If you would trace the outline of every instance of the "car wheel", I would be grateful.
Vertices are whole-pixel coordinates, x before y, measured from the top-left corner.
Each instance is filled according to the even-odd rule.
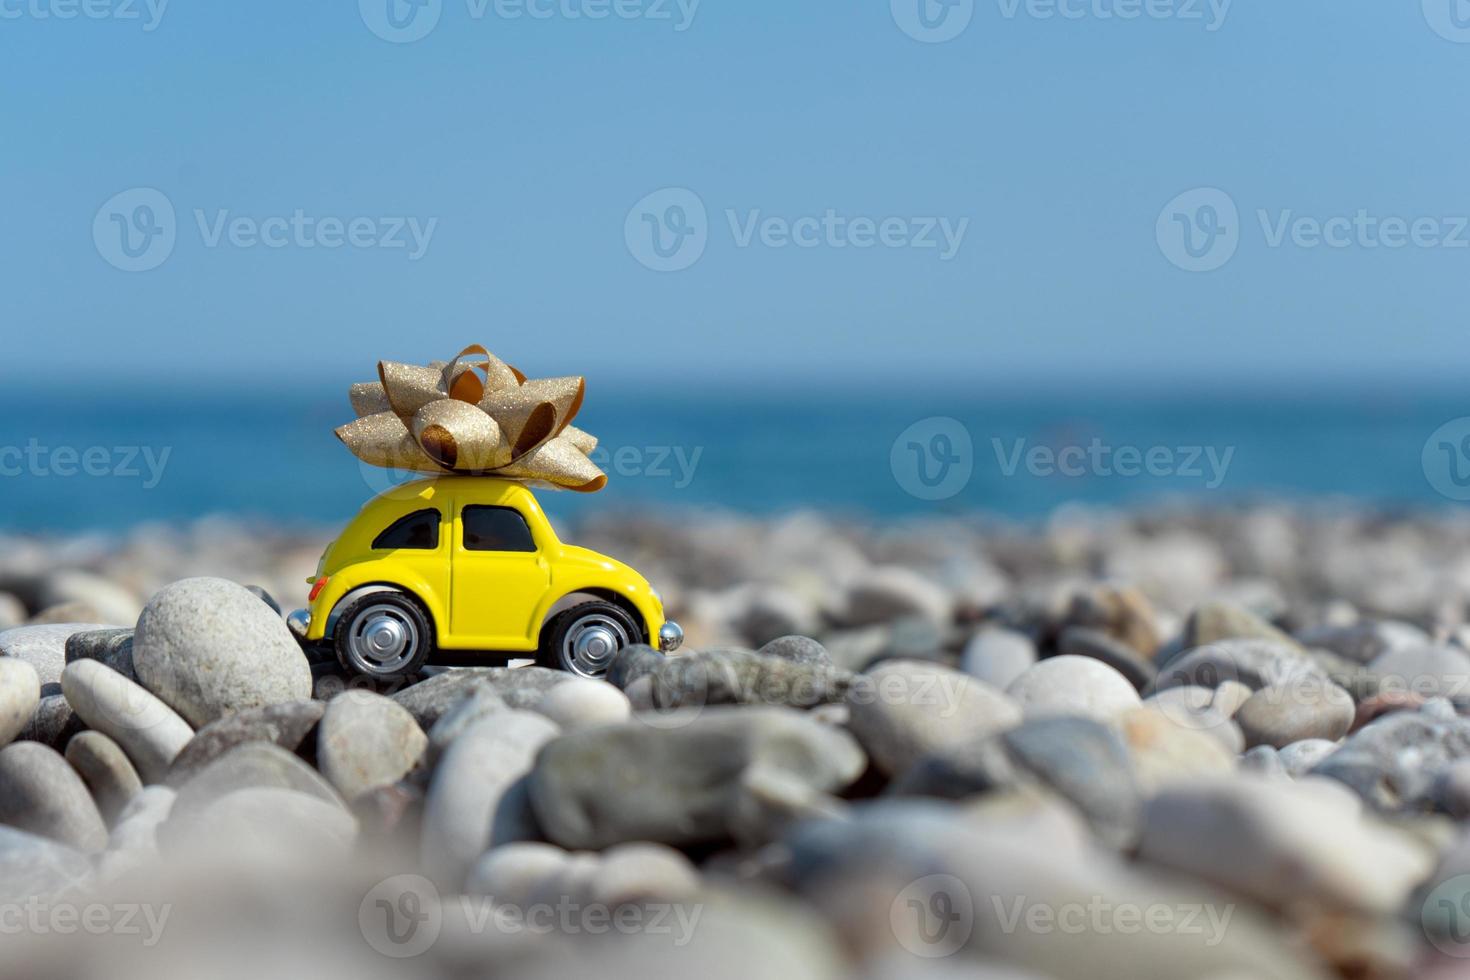
[[[583,677],[603,679],[617,652],[625,647],[643,641],[643,633],[630,615],[621,608],[609,602],[593,601],[577,605],[560,614],[555,621],[543,644],[539,658],[542,666],[563,670]]]
[[[415,674],[422,668],[433,646],[433,627],[417,602],[401,593],[377,592],[367,595],[353,603],[339,618],[335,633],[335,644],[338,660],[345,669],[358,674],[379,679],[397,679]]]

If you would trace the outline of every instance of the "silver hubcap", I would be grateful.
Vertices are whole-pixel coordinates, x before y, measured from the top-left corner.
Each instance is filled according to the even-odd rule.
[[[577,619],[568,631],[561,645],[560,656],[562,667],[566,670],[585,677],[599,678],[604,675],[617,651],[631,643],[626,628],[614,618],[601,613],[591,613]]]
[[[411,618],[398,605],[380,604],[367,608],[353,620],[348,638],[348,652],[354,666],[360,671],[370,674],[389,674],[402,669],[412,660],[420,645],[419,632]]]

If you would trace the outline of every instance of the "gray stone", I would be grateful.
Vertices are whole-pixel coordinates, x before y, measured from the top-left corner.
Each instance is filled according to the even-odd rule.
[[[1220,641],[1185,652],[1161,669],[1155,687],[1160,691],[1180,686],[1191,685],[1215,689],[1229,682],[1237,682],[1255,691],[1268,686],[1289,684],[1305,680],[1328,683],[1328,676],[1298,647],[1260,639],[1235,639]]]
[[[1243,747],[1238,728],[1226,718],[1215,728],[1201,728],[1189,723],[1182,723],[1169,713],[1146,701],[1143,707],[1125,713],[1115,720],[1128,747],[1138,784],[1148,794],[1167,784],[1198,776],[1230,771],[1235,767],[1236,757]]]
[[[1303,905],[1389,915],[1400,910],[1413,887],[1434,867],[1431,849],[1399,835],[1383,832],[1364,821],[1355,807],[1346,807],[1319,788],[1239,774],[1191,785],[1168,787],[1145,804],[1143,832],[1138,851],[1140,859],[1209,881],[1275,908]]]
[[[173,760],[166,778],[167,784],[176,788],[182,785],[201,769],[229,750],[249,742],[271,743],[293,754],[305,746],[315,746],[314,733],[326,709],[326,705],[317,701],[299,701],[267,706],[228,715],[200,729]]]
[[[341,798],[334,788],[314,770],[298,758],[276,745],[264,742],[249,742],[234,747],[205,766],[180,787],[169,818],[170,828],[197,818],[215,802],[231,793],[248,788],[279,789],[314,797],[345,811]]]
[[[1285,777],[1289,775],[1278,751],[1269,745],[1259,745],[1242,754],[1239,769],[1244,772],[1253,772],[1268,777]]]
[[[1414,712],[1405,711],[1382,716],[1347,738],[1338,749],[1315,767],[1312,773],[1335,779],[1349,786],[1370,806],[1385,812],[1416,808],[1428,804],[1434,781],[1441,770],[1451,763],[1470,756],[1470,721],[1463,719],[1436,719]]]
[[[1399,649],[1429,646],[1432,640],[1425,632],[1412,624],[1389,620],[1367,620],[1344,626],[1330,626],[1313,629],[1298,634],[1297,641],[1309,648],[1324,648],[1355,663],[1366,665],[1385,653]]]
[[[1184,634],[1184,648],[1191,649],[1229,640],[1261,640],[1277,643],[1293,649],[1300,649],[1295,640],[1245,608],[1234,603],[1220,601],[1203,604],[1193,611],[1186,623]]]
[[[739,649],[716,649],[667,658],[645,646],[631,646],[619,651],[609,669],[607,681],[624,690],[638,707],[664,710],[726,704],[762,704],[805,708],[843,700],[853,679],[850,673],[822,664],[804,664]]]
[[[88,726],[109,736],[121,746],[146,782],[155,783],[164,780],[173,760],[194,735],[193,729],[176,713],[137,683],[93,660],[79,660],[68,665],[62,676],[62,687],[68,701]]]
[[[1470,653],[1452,647],[1434,646],[1394,648],[1374,659],[1369,666],[1372,672],[1377,675],[1379,690],[1414,692],[1426,698],[1440,696],[1470,697]]]
[[[166,820],[177,797],[176,791],[164,786],[157,785],[143,787],[118,814],[113,825],[107,849],[99,858],[99,873],[104,880],[113,880],[125,874],[154,865],[159,857],[158,830]]]
[[[488,850],[481,856],[468,876],[466,884],[467,894],[493,896],[497,902],[520,908],[533,904],[532,898],[542,887],[545,881],[560,874],[572,857],[566,850],[546,842],[517,842]]]
[[[849,727],[878,770],[890,776],[896,775],[925,755],[956,745],[979,740],[1020,723],[1021,709],[1001,692],[967,675],[933,663],[892,660],[857,678],[848,692]]]
[[[740,841],[750,844],[768,842],[791,821],[831,810],[828,793],[848,785],[864,768],[863,754],[848,735],[815,722],[800,712],[783,708],[724,707],[663,717],[657,727],[639,720],[563,736],[543,747],[530,778],[531,798],[538,821],[548,839],[565,847],[598,849],[639,840],[685,846]]]
[[[1335,742],[1347,733],[1355,714],[1355,705],[1349,694],[1334,684],[1308,681],[1281,686],[1269,686],[1257,691],[1234,715],[1250,747],[1266,744],[1279,749],[1302,740],[1319,739]]]
[[[295,875],[314,865],[337,868],[351,856],[358,830],[355,818],[337,802],[316,795],[273,786],[248,786],[213,798],[185,819],[180,819],[177,806],[159,832],[165,853],[188,865],[220,866],[236,875],[269,873],[276,868]]]
[[[46,901],[65,895],[84,891],[90,884],[92,869],[91,861],[85,854],[49,838],[0,824],[0,902],[16,905],[35,900]]]
[[[785,635],[769,641],[757,651],[761,656],[774,657],[805,665],[817,665],[832,666],[832,657],[823,645],[810,637],[799,635]]]
[[[1027,635],[1011,630],[992,627],[980,630],[968,641],[961,658],[961,668],[965,673],[1000,690],[1004,689],[1036,662],[1037,656],[1035,645]]]
[[[108,629],[103,625],[71,623],[20,627],[0,632],[0,656],[9,656],[24,661],[34,668],[41,684],[43,697],[58,694],[61,674],[66,662],[65,650],[67,639],[78,633]]]
[[[1279,758],[1288,775],[1298,778],[1306,774],[1337,749],[1337,742],[1319,738],[1313,738],[1294,742],[1280,749]]]
[[[335,698],[328,705],[317,732],[317,759],[320,770],[349,803],[369,790],[401,779],[423,758],[429,739],[406,710],[386,697],[368,692],[347,692]]]
[[[909,616],[921,616],[939,625],[946,625],[952,617],[953,601],[945,589],[933,581],[906,567],[892,565],[864,568],[849,585],[846,597],[844,618],[848,625],[860,626],[887,622]]]
[[[572,676],[564,672],[538,667],[456,668],[415,684],[393,695],[393,700],[410,712],[423,729],[431,730],[439,718],[479,687],[484,686],[495,692],[510,708],[530,709],[540,702],[547,690]]]
[[[921,761],[894,784],[892,792],[902,795],[928,795],[960,798],[1001,789],[1043,787],[1069,800],[1087,817],[1099,839],[1118,849],[1130,845],[1137,836],[1141,794],[1127,747],[1114,729],[1087,717],[1060,716],[1034,719],[982,743],[960,743]]]
[[[83,781],[59,753],[35,742],[17,742],[0,751],[0,822],[52,839],[86,852],[98,851],[107,843],[106,826]]]
[[[67,639],[65,646],[65,659],[67,663],[83,659],[97,660],[131,680],[137,680],[133,662],[134,629],[128,628],[82,632],[74,634]]]
[[[8,744],[25,730],[34,715],[40,700],[40,683],[34,668],[26,662],[13,658],[0,658],[0,749]]]
[[[1058,640],[1058,650],[1061,655],[1085,657],[1097,660],[1118,671],[1139,691],[1148,687],[1157,675],[1157,668],[1129,646],[1101,631],[1077,627],[1069,627],[1063,631]]]
[[[195,726],[203,726],[231,712],[310,698],[312,687],[310,671],[303,652],[283,621],[253,594],[233,582],[212,578],[195,578],[175,582],[154,595],[139,618],[134,643],[134,665],[141,683]]]
[[[605,681],[579,677],[574,677],[551,688],[533,710],[556,723],[563,732],[567,732],[626,721],[630,714],[630,703],[627,695]]]
[[[615,909],[625,904],[670,903],[688,900],[699,892],[700,882],[698,871],[684,854],[665,845],[643,842],[614,845],[604,852],[589,882],[587,899],[593,903]]]
[[[1470,758],[1458,760],[1442,768],[1434,780],[1430,797],[1438,811],[1446,813],[1454,819],[1462,821],[1470,817]]]
[[[20,735],[20,740],[35,741],[60,752],[75,734],[85,729],[85,724],[75,712],[68,701],[58,690],[55,694],[42,696],[30,721]]]
[[[496,826],[507,821],[520,825],[522,812],[518,798],[509,791],[531,768],[538,749],[557,736],[557,726],[547,718],[527,711],[513,709],[487,716],[469,726],[449,745],[434,772],[425,804],[421,862],[429,875],[443,887],[459,888],[472,865],[495,837],[511,836],[506,827]],[[601,732],[585,733],[593,737]]]
[[[73,737],[67,746],[65,759],[80,774],[90,791],[104,821],[110,825],[143,786],[135,768],[118,744],[106,735],[96,731],[84,731]]]
[[[458,737],[479,721],[492,715],[518,709],[511,709],[494,689],[486,684],[475,688],[440,717],[429,731],[428,761],[431,766],[436,764],[439,757]]]
[[[1095,659],[1073,656],[1059,656],[1038,662],[1014,681],[1005,692],[1021,707],[1027,718],[1061,715],[1074,715],[1109,721],[1142,703],[1133,685],[1117,670]]]

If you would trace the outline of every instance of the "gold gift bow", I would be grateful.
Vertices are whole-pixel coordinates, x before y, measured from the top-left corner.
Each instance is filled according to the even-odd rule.
[[[425,366],[379,361],[379,381],[354,384],[349,395],[359,419],[335,430],[336,435],[360,460],[376,466],[435,474],[487,475],[591,493],[605,487],[607,477],[587,456],[598,444],[593,436],[569,424],[580,409],[586,391],[583,377],[532,380],[479,345],[470,345],[449,362],[433,362]]]

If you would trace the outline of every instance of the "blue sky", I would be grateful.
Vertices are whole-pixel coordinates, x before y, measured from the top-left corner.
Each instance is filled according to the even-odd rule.
[[[91,378],[343,381],[369,372],[377,357],[428,360],[478,340],[534,373],[580,373],[616,381],[732,384],[801,379],[970,387],[1019,382],[1370,379],[1393,385],[1452,375],[1466,349],[1470,131],[1464,124],[1470,38],[1444,0],[1409,3],[1138,1],[1114,0],[1043,0],[975,0],[964,30],[939,44],[915,39],[914,0],[701,0],[616,0],[623,16],[589,17],[612,0],[534,0],[550,17],[515,16],[517,1],[439,0],[432,31],[410,44],[383,39],[388,0],[223,4],[170,0],[158,18],[145,0],[86,0],[96,17],[59,18],[82,0],[1,0],[0,262],[5,377],[49,381],[67,364]],[[1238,212],[1206,271],[1189,271],[1169,228],[1206,229],[1199,188],[1217,189]],[[688,266],[665,272],[637,233],[681,217],[701,250]],[[1317,243],[1312,224],[1334,222],[1343,248]],[[1417,227],[1417,242],[1390,248],[1397,223]],[[118,251],[126,228],[142,259]]]

